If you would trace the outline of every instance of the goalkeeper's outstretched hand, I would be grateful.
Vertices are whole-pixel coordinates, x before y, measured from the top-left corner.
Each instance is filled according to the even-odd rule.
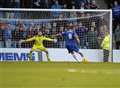
[[[19,43],[21,43],[25,42],[25,40],[20,40]]]
[[[57,39],[53,39],[54,43],[57,43]]]

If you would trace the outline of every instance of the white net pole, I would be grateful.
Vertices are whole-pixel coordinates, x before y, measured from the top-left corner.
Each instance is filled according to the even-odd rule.
[[[112,40],[113,42],[112,37],[113,35],[112,34],[113,30],[112,32],[112,10],[110,10],[110,16],[109,17],[110,21],[109,25],[110,31],[110,62],[113,62],[113,47],[112,42],[113,44]]]

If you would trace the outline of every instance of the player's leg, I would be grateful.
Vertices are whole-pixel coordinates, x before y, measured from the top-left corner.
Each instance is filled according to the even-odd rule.
[[[73,57],[78,63],[79,61],[75,55],[74,52],[74,47],[71,45],[67,45],[66,47],[68,51]]]
[[[50,53],[46,50],[44,51],[46,54],[47,60],[50,61],[49,54]]]
[[[28,55],[30,61],[31,59],[32,61],[32,52],[33,52],[38,49],[34,46],[33,46]]]
[[[104,59],[103,60],[104,62],[108,62],[109,58],[109,50],[104,49],[103,51],[104,55]]]
[[[29,60],[32,60],[32,53],[33,51],[32,48],[28,54]]]
[[[76,52],[83,58],[84,58],[84,56],[80,51]]]
[[[82,58],[84,58],[83,54],[79,51],[79,47],[76,45],[73,46],[73,51],[74,51],[79,54]]]
[[[88,62],[88,61],[80,51],[77,51],[79,52],[75,52],[78,53],[82,58],[82,62]]]
[[[76,61],[79,62],[79,61],[75,55],[74,52],[71,52],[71,54]]]
[[[80,51],[78,52],[77,53],[81,55],[82,59],[82,62],[88,62],[88,61]]]
[[[40,50],[46,53],[47,60],[50,61],[49,54],[48,50],[44,47],[40,47]]]
[[[82,62],[87,62],[87,61],[84,56],[83,53],[82,54],[79,50],[79,48],[76,44],[73,49],[75,52],[79,54],[82,58]]]

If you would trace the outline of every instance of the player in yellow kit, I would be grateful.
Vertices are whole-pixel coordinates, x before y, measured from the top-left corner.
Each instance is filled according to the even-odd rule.
[[[110,35],[108,31],[106,31],[105,36],[105,37],[102,42],[101,46],[103,49],[104,56],[103,54],[104,58],[103,61],[106,62],[110,61],[107,59],[109,59],[110,47]]]
[[[41,31],[40,32],[39,30],[38,35],[35,36],[26,40],[21,40],[20,43],[26,42],[35,41],[33,46],[31,50],[30,49],[29,58],[32,59],[32,52],[34,51],[41,52],[42,51],[46,53],[47,59],[49,62],[50,60],[48,50],[44,47],[43,43],[44,39],[46,41],[51,41],[56,42],[57,40],[56,39],[52,39],[44,36],[43,35]]]

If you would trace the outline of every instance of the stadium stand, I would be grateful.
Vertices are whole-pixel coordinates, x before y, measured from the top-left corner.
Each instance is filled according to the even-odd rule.
[[[31,0],[28,2],[25,0],[1,0],[0,3],[0,7],[3,8],[38,8],[42,9],[46,8],[48,9],[52,8],[57,9],[99,9],[104,8],[100,4],[105,3],[104,4],[106,3],[106,6],[109,6],[107,7],[113,10],[113,34],[115,38],[116,39],[117,39],[116,36],[117,36],[116,33],[116,29],[119,29],[117,28],[120,24],[120,10],[119,12],[120,8],[120,4],[119,0],[108,0],[110,1],[105,0],[101,0],[101,3],[100,2],[100,0],[98,3],[98,0]],[[8,43],[5,41],[11,38],[11,35],[13,31],[12,32],[8,30],[9,29],[12,29],[7,27],[12,25],[12,26],[16,27],[16,22],[8,22],[11,24],[8,24],[4,22],[1,23],[3,24],[7,24],[6,28],[4,28],[0,27],[1,31],[0,29],[0,35],[5,35],[1,37],[0,40],[3,40],[4,38],[4,42]],[[21,13],[9,13],[3,14],[5,13],[0,12],[0,16],[4,18],[4,17],[13,18],[11,17],[16,18],[22,18],[21,15],[22,17]],[[52,14],[53,18],[57,17],[62,14],[60,13],[53,12]],[[9,45],[0,43],[0,46],[9,47]],[[28,26],[31,24],[25,23],[24,23],[26,27],[25,30],[30,27]],[[117,50],[119,45],[116,40],[115,43]],[[17,47],[17,44],[15,43],[11,45],[13,46],[11,47]],[[28,34],[24,34],[24,36],[22,35],[18,35],[22,38],[26,35]],[[2,31],[2,29],[7,29],[7,30],[6,31]],[[12,40],[15,40],[13,37]],[[20,32],[22,31],[18,31],[18,33]],[[52,28],[52,25],[48,25],[51,26]],[[75,16],[75,15],[76,14],[72,15]],[[9,36],[6,36],[7,35]],[[30,38],[30,35],[29,36]],[[10,40],[9,41],[10,43]]]
[[[9,47],[17,48],[21,47],[24,48],[28,48],[32,46],[33,42],[32,42],[29,44],[22,44],[20,47],[19,44],[18,44],[20,40],[32,37],[37,34],[37,32],[41,30],[45,36],[49,36],[54,35],[63,31],[67,29],[67,25],[70,23],[72,23],[75,30],[79,37],[81,42],[80,45],[81,48],[95,49],[99,49],[100,48],[100,44],[98,40],[98,36],[99,37],[103,38],[104,36],[104,30],[102,33],[101,27],[102,29],[102,25],[106,24],[105,20],[102,16],[97,16],[98,13],[79,13],[75,12],[69,13],[64,12],[66,13],[59,12],[60,16],[59,14],[56,18],[53,13],[53,12],[45,12],[41,12],[41,16],[40,18],[39,14],[31,13],[31,14],[28,12],[20,12],[22,13],[19,18],[22,18],[22,20],[13,19],[10,17],[14,17],[15,18],[17,16],[8,16],[11,18],[7,20],[1,20],[1,24],[5,24],[0,27],[1,35],[3,37],[1,40],[3,44],[1,44],[1,47],[6,47],[11,48]],[[59,37],[58,40],[58,44],[48,43],[50,44],[45,43],[46,48],[47,47],[62,48],[66,47],[64,41],[62,37]],[[34,19],[34,16],[36,19],[42,19],[34,22],[36,21],[30,21],[26,19],[26,15],[28,14],[28,19]],[[52,18],[61,19],[65,18],[69,18],[68,20],[54,20],[56,19],[48,20]],[[70,20],[70,18],[77,18],[77,19]],[[88,17],[89,18],[84,18],[84,17]],[[9,13],[10,14],[14,12]],[[50,15],[51,13],[53,14],[51,15]],[[45,22],[45,18],[46,20]]]

